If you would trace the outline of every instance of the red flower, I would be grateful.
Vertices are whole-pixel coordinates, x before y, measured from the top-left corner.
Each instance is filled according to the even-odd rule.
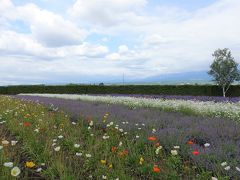
[[[117,148],[118,147],[113,146],[111,149],[112,152],[116,152]]]
[[[158,139],[156,137],[152,136],[147,139],[150,141],[156,141]]]
[[[192,145],[193,143],[192,139],[191,141],[190,139],[187,143],[187,144]]]
[[[32,124],[29,122],[25,122],[23,123],[24,127],[28,127]]]
[[[159,147],[160,145],[159,141],[158,143],[155,144],[156,147]]]
[[[195,155],[199,155],[199,151],[195,150],[197,151],[193,151],[192,154]]]
[[[154,165],[153,170],[153,172],[158,173],[160,172],[160,168],[156,165]]]

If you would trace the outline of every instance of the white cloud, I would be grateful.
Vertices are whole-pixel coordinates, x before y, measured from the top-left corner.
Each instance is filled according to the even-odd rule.
[[[144,44],[147,46],[152,46],[162,44],[170,43],[170,42],[175,40],[177,39],[172,39],[171,41],[171,37],[165,37],[159,34],[152,34],[145,36],[143,40]]]
[[[215,49],[228,47],[228,48],[232,49],[233,54],[238,62],[240,62],[239,56],[240,56],[239,46],[240,38],[239,34],[240,30],[240,22],[237,17],[240,17],[240,1],[236,0],[221,0],[208,7],[199,10],[195,12],[191,12],[191,15],[178,21],[172,21],[166,22],[160,21],[157,23],[153,21],[147,26],[140,29],[145,34],[139,38],[139,42],[135,48],[133,53],[121,56],[118,61],[129,59],[133,63],[137,64],[140,59],[146,59],[140,64],[145,66],[144,71],[153,70],[147,75],[179,72],[196,71],[207,70],[212,60],[211,55]]]
[[[117,52],[111,53],[107,55],[106,56],[106,60],[112,60],[114,61],[119,60],[121,64],[122,62],[124,67],[124,63],[129,65],[132,63],[137,63],[131,60],[140,60],[143,58],[139,58],[135,51],[133,50],[129,50],[128,46],[124,45],[120,45]]]
[[[120,54],[124,54],[128,52],[129,51],[128,46],[124,45],[122,45],[118,47],[118,51]]]
[[[99,44],[95,44],[89,43],[83,41],[88,33],[84,30],[78,28],[76,24],[70,21],[66,20],[61,16],[40,8],[33,4],[28,4],[21,6],[14,6],[10,0],[1,0],[0,13],[0,24],[3,24],[4,26],[0,28],[0,54],[7,56],[29,56],[39,61],[40,60],[53,59],[71,57],[76,57],[80,56],[85,57],[93,57],[93,58],[102,56],[108,53],[108,48]],[[10,29],[10,23],[16,20],[20,20],[25,22],[30,26],[31,33],[26,33],[24,34],[16,32]]]
[[[17,33],[13,31],[0,31],[0,54],[7,56],[15,55],[16,56],[29,56],[37,60],[45,60],[47,59],[52,60],[50,59],[55,60],[58,58],[83,57],[100,57],[105,55],[109,51],[107,47],[105,46],[95,44],[85,43],[78,45],[67,46],[56,48],[52,48],[46,47],[39,43],[30,35],[23,34]]]
[[[116,53],[112,53],[106,56],[107,61],[108,60],[119,60],[121,58],[120,54]]]
[[[80,28],[74,23],[70,21],[65,19],[61,16],[49,11],[44,9],[40,9],[39,7],[34,4],[30,3],[22,6],[15,6],[8,0],[3,0],[3,6],[1,6],[2,10],[0,13],[2,17],[11,21],[20,20],[26,22],[29,26],[33,35],[33,37],[45,46],[53,47],[57,47],[69,45],[73,45],[80,44],[85,39],[88,34],[86,30]]]
[[[120,76],[124,73],[128,77],[135,78],[144,77],[167,73],[207,70],[212,59],[211,55],[215,49],[227,47],[231,49],[234,57],[240,63],[240,38],[239,34],[240,30],[240,22],[237,17],[240,17],[240,0],[220,0],[206,7],[193,11],[189,11],[176,7],[159,6],[155,7],[149,7],[146,0],[93,0],[89,1],[83,0],[77,0],[68,11],[75,19],[69,19],[61,15],[56,14],[46,9],[42,9],[34,4],[27,4],[20,6],[13,5],[10,0],[0,0],[1,4],[0,9],[0,60],[1,64],[0,71],[0,83],[10,81],[15,83],[19,76],[28,81],[36,82],[48,80],[51,77],[57,79],[57,77],[66,78],[93,76],[97,77],[101,75]],[[22,34],[13,30],[9,24],[17,19],[25,22],[29,27],[30,33]],[[99,35],[92,41],[85,38],[93,32]],[[118,48],[115,52],[110,49]],[[85,29],[90,29],[87,33]]]
[[[0,14],[1,16],[12,8],[13,6],[12,2],[9,0],[1,0],[0,3],[1,3],[0,10]]]
[[[69,14],[86,22],[87,21],[105,26],[110,26],[115,25],[121,23],[125,23],[128,21],[141,21],[143,20],[141,16],[137,15],[136,11],[140,9],[146,5],[147,4],[147,0],[100,0],[102,1],[96,0],[87,1],[85,0],[77,0],[73,6],[73,7],[68,10]]]
[[[19,15],[23,20],[28,22],[29,23],[34,37],[42,43],[47,46],[55,47],[69,45],[73,45],[81,43],[86,37],[87,33],[85,30],[80,29],[73,23],[69,21],[64,19],[60,16],[48,11],[39,9],[36,5],[32,4],[27,4],[27,5],[20,7],[17,8]]]
[[[20,34],[13,31],[0,31],[0,53],[3,52],[1,53],[12,55],[25,55],[38,56],[38,55],[47,53],[46,51],[45,53],[45,48],[40,44],[32,39],[31,35]]]
[[[13,12],[14,12],[13,9],[13,5],[11,1],[9,0],[0,0],[0,29],[4,29],[9,26],[9,23],[6,18],[13,18],[13,16],[15,16]]]
[[[95,57],[100,57],[106,55],[109,51],[107,47],[105,46],[95,44],[86,43],[82,43],[84,44],[73,46],[68,46],[57,49],[68,57],[74,56],[78,56]]]

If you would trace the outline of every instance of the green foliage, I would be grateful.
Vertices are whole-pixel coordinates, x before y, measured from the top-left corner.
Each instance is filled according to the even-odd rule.
[[[213,54],[214,60],[210,67],[210,71],[208,72],[212,77],[213,75],[213,81],[215,81],[217,85],[221,86],[223,91],[223,95],[224,97],[230,86],[234,81],[240,80],[240,73],[238,69],[238,63],[234,61],[234,59],[231,54],[231,52],[229,49],[225,48],[226,49],[220,49],[216,50]]]
[[[7,94],[11,95],[22,93],[41,93],[64,94],[133,94],[156,95],[183,95],[204,96],[221,96],[222,92],[220,88],[216,85],[124,85],[126,86],[118,85],[105,86],[93,85],[77,85],[55,86],[33,85],[29,86],[14,86],[0,87],[0,94]],[[233,97],[240,96],[240,85],[234,85],[229,88],[227,95]]]

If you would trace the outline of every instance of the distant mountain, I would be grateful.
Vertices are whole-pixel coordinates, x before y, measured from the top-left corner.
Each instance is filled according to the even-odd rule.
[[[146,78],[145,79],[137,80],[136,79],[136,83],[148,83],[173,84],[188,84],[186,83],[192,84],[196,83],[201,84],[211,83],[211,77],[204,71],[200,71],[198,72],[189,72],[179,73],[163,74]]]
[[[127,84],[180,84],[205,84],[212,83],[211,81],[211,77],[204,71],[200,71],[198,72],[192,72],[164,74],[153,76],[146,78],[135,78],[133,79],[125,75],[124,80],[122,75],[116,76],[109,75],[89,76],[82,76],[82,77],[70,75],[68,76],[60,76],[58,77],[59,81],[49,79],[44,82],[40,81],[35,83],[20,83],[23,84],[36,84],[55,85],[76,84],[94,84],[98,85],[99,83],[103,83],[107,85],[114,84],[118,85]],[[71,81],[68,80],[71,79]]]

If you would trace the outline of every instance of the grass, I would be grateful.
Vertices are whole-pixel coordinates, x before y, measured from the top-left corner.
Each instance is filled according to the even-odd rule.
[[[6,162],[13,162],[13,166],[20,167],[21,173],[17,176],[23,179],[33,177],[39,177],[47,179],[62,179],[66,180],[77,179],[146,179],[210,179],[214,176],[218,176],[218,179],[231,179],[220,172],[210,172],[194,163],[190,157],[182,157],[181,152],[184,147],[190,154],[194,153],[191,147],[187,142],[179,147],[172,147],[173,152],[164,148],[158,140],[154,131],[148,135],[143,129],[138,127],[130,131],[125,131],[120,124],[108,121],[108,112],[103,113],[101,119],[92,119],[90,113],[89,116],[80,117],[76,122],[70,122],[70,116],[64,112],[51,107],[47,107],[37,103],[27,102],[5,96],[0,96],[0,138],[7,141],[16,140],[19,142],[15,145],[4,145],[0,152],[0,177],[7,179],[11,179],[11,168],[2,165]],[[33,166],[29,167],[25,162],[32,162]],[[197,152],[194,157],[198,157]],[[126,123],[132,123],[122,120]]]

